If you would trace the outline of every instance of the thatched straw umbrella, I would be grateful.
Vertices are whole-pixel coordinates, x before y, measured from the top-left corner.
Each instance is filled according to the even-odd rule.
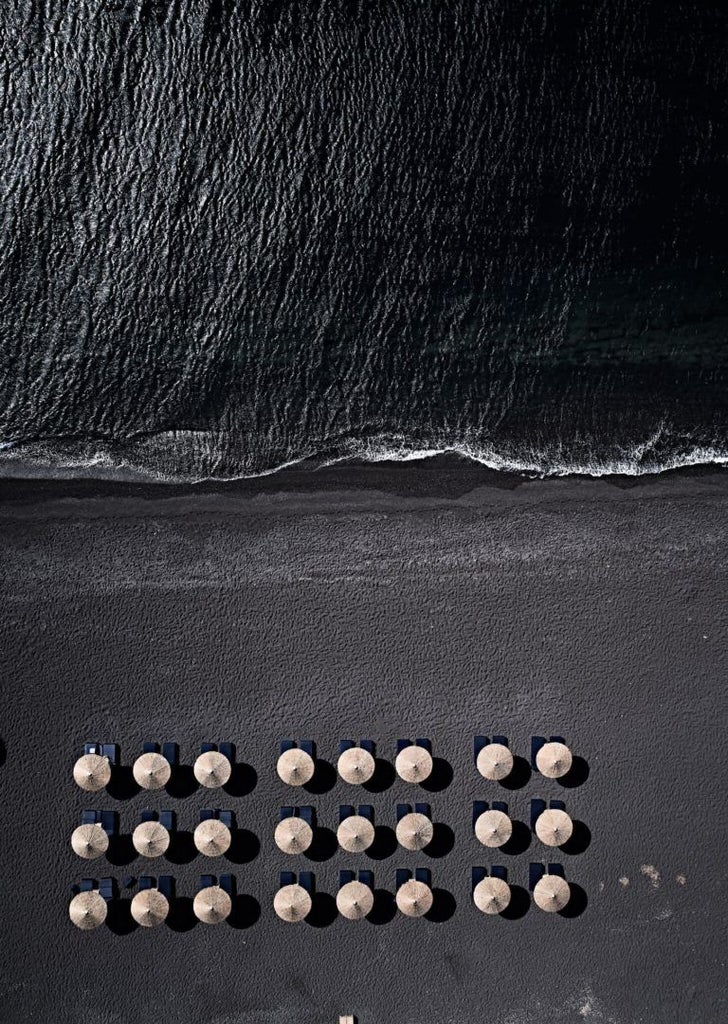
[[[473,893],[473,900],[476,906],[481,912],[491,915],[499,914],[509,906],[511,895],[510,886],[504,880],[490,876],[481,880],[475,887]]]
[[[171,776],[171,765],[160,753],[148,752],[137,758],[133,766],[133,776],[139,786],[147,790],[155,790],[162,789],[167,783]]]
[[[97,890],[82,892],[74,896],[69,905],[69,916],[74,925],[82,930],[90,930],[98,927],[105,921],[107,914],[107,903]]]
[[[336,902],[339,913],[344,917],[350,920],[360,920],[370,913],[374,904],[374,895],[370,887],[358,881],[352,881],[343,885],[337,893]]]
[[[433,894],[429,886],[424,883],[411,879],[404,883],[396,892],[396,904],[401,913],[410,917],[420,917],[424,915],[431,909],[433,902]]]
[[[213,858],[222,856],[229,849],[232,839],[230,831],[222,821],[213,818],[200,822],[196,827],[194,833],[194,844],[198,851],[205,856]]]
[[[74,852],[80,857],[90,860],[104,855],[108,849],[109,843],[109,837],[100,824],[87,824],[78,826],[72,834],[71,845]]]
[[[425,747],[410,744],[398,753],[395,763],[396,773],[405,781],[411,783],[421,783],[429,777],[433,769],[433,760],[431,755]]]
[[[163,855],[168,849],[170,842],[170,836],[168,831],[159,821],[145,821],[136,826],[132,835],[132,842],[135,849],[141,856],[152,859]]]
[[[313,758],[305,751],[299,748],[291,748],[280,755],[277,762],[277,772],[281,780],[286,784],[292,786],[302,786],[311,780],[315,771],[315,764]]]
[[[74,779],[78,786],[89,792],[96,792],[102,790],[109,782],[111,778],[111,766],[108,758],[95,754],[85,754],[76,761],[73,771]]]
[[[338,827],[337,834],[338,842],[342,849],[352,853],[362,852],[371,846],[375,838],[375,828],[371,821],[360,815],[351,815],[343,820]]]
[[[561,846],[568,841],[573,832],[573,822],[571,818],[565,811],[558,809],[547,809],[540,814],[535,823],[536,834],[540,841],[548,846],[555,847]]]
[[[533,891],[534,901],[540,909],[551,913],[561,911],[568,903],[570,896],[570,886],[561,876],[546,874],[536,884]]]
[[[548,742],[539,749],[536,755],[536,766],[541,774],[549,778],[559,778],[567,774],[572,764],[572,755],[570,749],[564,744],[560,742]]]
[[[279,822],[275,830],[274,839],[277,846],[282,852],[291,855],[299,854],[305,851],[310,847],[313,840],[313,831],[310,825],[303,819],[299,817],[286,817]]]
[[[301,886],[297,884],[282,886],[276,893],[274,899],[274,909],[279,918],[290,923],[294,923],[304,920],[310,912],[312,907],[312,900],[310,894]]]
[[[131,914],[135,921],[143,927],[154,927],[164,922],[169,912],[169,903],[165,896],[156,888],[150,888],[136,893],[131,902]]]
[[[411,851],[418,851],[423,849],[433,840],[434,828],[432,821],[426,815],[419,813],[408,813],[399,820],[396,826],[396,836],[400,845]]]
[[[220,923],[228,917],[232,909],[232,902],[229,894],[218,885],[213,885],[200,890],[194,897],[193,910],[196,917],[203,923],[212,925]]]
[[[486,847],[497,848],[506,844],[512,835],[513,825],[511,819],[504,812],[496,810],[487,810],[478,816],[475,823],[475,834],[478,840]]]
[[[196,760],[194,766],[194,775],[199,784],[207,788],[217,788],[226,784],[231,777],[232,767],[227,757],[218,751],[210,751],[200,755]]]
[[[376,765],[374,757],[366,750],[360,747],[354,747],[342,752],[337,763],[337,770],[340,777],[349,784],[362,784],[370,780],[374,774]]]
[[[506,745],[496,743],[490,743],[482,748],[478,754],[476,763],[479,774],[489,780],[499,781],[507,777],[512,772],[514,761],[513,755]]]

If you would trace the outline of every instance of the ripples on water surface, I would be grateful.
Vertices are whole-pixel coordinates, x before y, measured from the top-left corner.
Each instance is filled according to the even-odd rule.
[[[544,472],[653,471],[670,465],[728,460],[728,174],[726,5],[623,2],[436,2],[167,0],[18,0],[0,10],[5,71],[0,84],[4,128],[0,330],[0,428],[5,464],[132,466],[166,477],[230,477],[264,472],[304,457],[385,456],[454,448],[495,465]]]

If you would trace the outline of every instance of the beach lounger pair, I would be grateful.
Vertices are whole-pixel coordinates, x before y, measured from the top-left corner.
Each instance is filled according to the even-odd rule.
[[[118,761],[118,746],[115,744],[103,744],[91,742],[84,743],[84,754],[95,754],[99,756],[106,757],[111,765],[116,765]]]
[[[81,817],[81,825],[100,824],[109,837],[115,835],[117,830],[117,813],[111,810],[83,810]]]
[[[339,753],[340,755],[350,749],[354,749],[357,745],[362,749],[375,756],[375,745],[373,741],[366,739],[362,739],[357,743],[352,740],[341,740],[339,746]]]
[[[221,742],[217,744],[213,743],[205,742],[200,745],[200,754],[216,751],[222,754],[233,764],[235,760],[235,744],[228,742]]]
[[[429,803],[416,803],[413,805],[401,803],[396,805],[396,818],[397,822],[401,821],[405,816],[413,812],[419,814],[421,814],[430,819],[432,818],[431,811],[431,807]]]
[[[159,753],[173,766],[177,765],[179,761],[179,748],[177,742],[166,742],[161,744],[154,742],[145,742],[142,745],[142,753]]]
[[[97,886],[95,879],[85,878],[81,879],[78,885],[78,892],[89,892],[98,888],[99,893],[107,902],[115,898],[116,892],[116,886],[115,879],[106,877],[100,879]]]
[[[308,871],[304,871],[297,874],[294,872],[284,871],[280,873],[280,887],[297,884],[301,885],[310,895],[314,895],[315,887],[314,873]]]
[[[152,876],[141,876],[138,881],[138,890],[142,891],[155,888],[166,897],[168,901],[172,900],[174,893],[174,877],[167,875],[161,875],[156,878]]]
[[[302,806],[298,807],[290,806],[282,806],[280,809],[280,820],[282,821],[287,818],[294,817],[299,817],[313,828],[315,825],[315,808],[311,806]]]
[[[408,881],[414,878],[415,881],[420,882],[431,888],[431,871],[426,868],[416,868],[413,873],[410,869],[396,869],[395,878],[395,884],[397,890]]]
[[[224,874],[217,877],[210,874],[205,874],[200,876],[200,890],[218,885],[224,891],[232,898],[235,896],[235,877],[231,874]]]
[[[374,809],[372,805],[366,804],[356,806],[352,805],[339,805],[339,823],[343,822],[344,820],[357,814],[374,824]]]
[[[213,809],[206,808],[201,810],[199,817],[200,822],[215,819],[220,820],[228,829],[232,830],[234,826],[233,821],[233,812],[227,810]]]
[[[170,833],[176,829],[176,819],[175,812],[170,810],[163,810],[158,813],[152,810],[146,809],[141,811],[140,816],[141,823],[158,820]]]

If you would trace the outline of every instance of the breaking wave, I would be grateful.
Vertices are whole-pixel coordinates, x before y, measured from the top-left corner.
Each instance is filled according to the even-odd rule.
[[[686,447],[682,450],[660,451],[664,446],[664,433],[660,431],[642,443],[608,458],[585,455],[578,459],[570,459],[557,447],[551,450],[497,450],[493,447],[469,443],[426,445],[410,442],[403,436],[382,435],[363,441],[351,439],[322,451],[305,451],[274,464],[252,467],[232,473],[216,456],[218,438],[204,459],[205,437],[195,432],[168,433],[125,444],[77,442],[63,444],[41,443],[0,446],[0,476],[28,476],[49,478],[94,477],[116,480],[179,483],[223,482],[269,476],[290,468],[304,466],[312,470],[348,462],[381,463],[414,462],[446,456],[457,456],[481,465],[490,470],[533,478],[580,476],[596,478],[615,476],[639,477],[699,466],[728,467],[728,447]]]

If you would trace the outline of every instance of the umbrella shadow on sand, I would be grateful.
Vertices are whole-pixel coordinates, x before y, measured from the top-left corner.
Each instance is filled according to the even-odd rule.
[[[338,842],[336,834],[329,828],[321,826],[317,826],[314,830],[312,843],[305,852],[305,856],[310,860],[319,862],[327,860],[334,856],[338,849]]]
[[[127,935],[137,930],[139,926],[132,916],[130,910],[131,903],[127,900],[117,899],[112,899],[108,905],[108,910],[106,922],[107,927],[116,935]]]
[[[318,795],[326,793],[333,789],[337,782],[338,777],[335,767],[328,761],[320,758],[315,761],[315,769],[313,777],[302,788],[311,795]]]
[[[373,776],[361,787],[366,791],[372,793],[380,793],[390,788],[395,780],[396,773],[393,765],[390,761],[377,757],[375,760],[375,770]]]
[[[581,916],[584,912],[588,903],[588,898],[584,889],[579,885],[573,882],[569,882],[570,894],[568,904],[557,914],[563,918],[570,919]]]
[[[139,855],[134,847],[131,834],[115,834],[110,837],[108,849],[106,853],[106,857],[110,864],[117,866],[122,866],[131,864]]]
[[[556,782],[561,786],[565,788],[575,788],[585,783],[589,776],[589,765],[585,759],[577,755],[572,757],[571,766],[567,774],[557,779]]]
[[[199,784],[196,780],[192,766],[188,765],[176,765],[173,769],[169,780],[165,787],[166,794],[174,799],[185,799],[191,796],[199,789]]]
[[[574,820],[572,833],[569,839],[563,844],[560,847],[561,852],[569,856],[578,855],[584,852],[589,846],[591,842],[591,834],[590,830],[586,824],[579,820]]]
[[[521,886],[512,884],[510,886],[510,900],[508,906],[501,912],[499,916],[507,920],[512,921],[521,920],[529,910],[531,901],[528,891]]]
[[[373,860],[383,860],[391,856],[396,852],[398,845],[395,831],[391,827],[384,825],[375,825],[375,837],[374,841],[369,848],[365,851],[366,855]]]
[[[453,894],[447,890],[436,887],[432,889],[433,901],[432,906],[425,916],[425,919],[433,923],[442,923],[451,919],[455,913],[457,907],[457,903]]]
[[[257,784],[258,778],[256,770],[249,764],[236,762],[232,766],[231,776],[227,783],[222,787],[226,794],[233,797],[240,797],[248,795],[253,792]]]
[[[305,919],[306,923],[315,928],[324,928],[330,926],[336,919],[338,915],[338,911],[335,899],[331,894],[323,892],[315,892],[312,897],[312,906],[311,910]]]
[[[127,800],[131,799],[140,793],[141,789],[134,778],[131,766],[113,766],[111,773],[111,777],[106,787],[106,791],[113,799],[120,800]]]
[[[231,862],[237,864],[246,864],[251,862],[260,854],[261,844],[257,835],[248,829],[233,829],[231,844],[226,854],[227,859]]]
[[[453,780],[453,770],[451,765],[444,759],[436,756],[433,760],[433,766],[430,775],[424,780],[420,784],[423,789],[429,792],[439,792],[447,788]]]
[[[199,855],[195,845],[192,831],[182,830],[175,830],[171,835],[170,845],[166,853],[166,859],[171,863],[179,865],[189,863]]]
[[[522,854],[528,849],[532,841],[532,834],[530,829],[521,821],[512,818],[512,831],[511,835],[505,844],[500,848],[503,853],[510,856]]]
[[[239,894],[232,899],[232,910],[227,920],[227,924],[234,929],[246,929],[252,927],[259,919],[261,915],[261,908],[257,899],[251,895],[247,894]]]
[[[374,889],[374,905],[366,919],[372,924],[378,926],[385,925],[391,922],[397,914],[397,908],[394,895],[390,891],[383,889]]]
[[[455,836],[451,827],[442,822],[434,822],[433,837],[429,844],[421,851],[427,856],[433,858],[440,858],[448,855],[454,847],[455,841]]]
[[[500,785],[509,790],[516,790],[525,787],[531,778],[532,772],[531,768],[527,760],[523,757],[519,755],[515,755],[513,759],[513,767],[509,774],[504,778],[500,780]]]
[[[191,930],[197,925],[198,921],[194,913],[193,906],[193,899],[190,897],[177,897],[171,901],[170,910],[166,922],[168,927],[172,930],[178,932],[186,932]]]

